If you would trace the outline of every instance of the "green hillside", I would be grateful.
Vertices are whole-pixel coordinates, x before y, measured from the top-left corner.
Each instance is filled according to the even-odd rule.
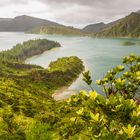
[[[53,107],[55,107],[55,102],[51,96],[54,91],[62,87],[70,85],[79,75],[84,69],[83,62],[77,57],[73,56],[69,57],[61,58],[53,62],[49,65],[49,69],[45,69],[39,66],[34,65],[24,64],[23,60],[28,57],[37,54],[39,54],[44,51],[60,45],[60,44],[55,42],[42,39],[37,40],[32,40],[22,43],[24,44],[17,45],[11,49],[0,53],[1,58],[0,61],[0,140],[22,140],[26,138],[25,133],[28,129],[29,125],[35,122],[34,117],[44,111],[49,114],[53,111]]]
[[[3,51],[0,53],[0,57],[1,59],[16,61],[23,61],[30,57],[32,57],[32,56],[41,54],[45,51],[58,47],[62,47],[61,46],[58,42],[51,41],[46,39],[38,39],[34,40],[31,40],[23,42],[23,44],[18,44],[11,49],[9,50]]]
[[[49,49],[45,47],[51,43],[51,48],[58,46],[59,48],[60,44],[49,40],[30,40],[11,49],[0,53],[1,58],[0,61],[0,140],[80,140],[109,140],[139,140],[140,136],[140,104],[138,96],[140,95],[140,56],[131,55],[123,58],[123,65],[118,66],[107,72],[101,80],[97,80],[96,82],[103,90],[104,96],[100,95],[93,89],[92,85],[95,84],[92,80],[89,71],[83,73],[83,80],[88,84],[92,91],[80,91],[79,94],[73,96],[63,101],[55,101],[52,97],[52,95],[56,90],[69,85],[75,80],[84,69],[83,63],[79,58],[75,56],[60,58],[53,62],[51,62],[47,70],[40,66],[25,64],[24,62],[25,58],[38,54],[34,52],[42,52]],[[44,47],[45,49],[41,51]]]
[[[131,14],[122,19],[116,24],[111,27],[104,30],[95,34],[94,35],[94,36],[99,37],[128,37],[139,38],[140,36],[140,14],[138,13],[131,13]]]
[[[24,15],[19,15],[21,16],[17,16],[14,18],[0,18],[0,32],[26,32],[32,29],[33,28],[44,26],[51,26],[49,25],[58,26],[64,26],[62,25],[61,25],[52,21],[47,20],[43,19],[42,19],[35,17]]]
[[[41,34],[52,34],[61,35],[76,36],[84,36],[87,34],[78,29],[72,27],[62,26],[43,26],[41,27],[32,29],[30,32],[30,33]]]
[[[123,139],[125,140],[130,139],[140,139],[140,106],[138,101],[134,96],[139,93],[140,78],[139,64],[140,58],[133,55],[129,57],[125,57],[123,61],[127,66],[127,73],[123,66],[118,66],[107,73],[103,79],[97,81],[98,85],[103,88],[106,98],[102,96],[95,91],[85,92],[87,91],[80,91],[79,95],[74,95],[70,98],[64,101],[54,101],[52,97],[50,96],[54,90],[68,84],[74,78],[80,73],[83,68],[81,61],[76,57],[63,58],[51,63],[48,70],[45,69],[39,66],[29,65],[12,62],[0,61],[0,66],[1,70],[0,77],[0,140],[61,140],[65,139],[72,140],[88,140],[92,139],[96,140],[101,139],[105,140],[112,139],[118,140]],[[91,86],[92,82],[89,72],[84,72],[84,81]],[[120,75],[120,77],[116,77],[116,75]]]

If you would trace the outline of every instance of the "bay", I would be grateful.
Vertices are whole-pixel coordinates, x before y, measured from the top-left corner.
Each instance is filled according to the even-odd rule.
[[[40,65],[46,68],[47,68],[50,62],[55,60],[61,57],[72,56],[77,56],[82,59],[86,68],[86,70],[90,70],[92,75],[92,79],[95,81],[102,78],[105,73],[112,68],[119,64],[121,64],[121,58],[130,54],[133,53],[137,55],[140,55],[140,47],[139,45],[129,46],[123,46],[122,43],[126,41],[129,41],[137,43],[137,45],[140,40],[136,39],[122,38],[124,39],[113,39],[109,38],[103,39],[94,38],[86,37],[74,37],[51,35],[38,35],[34,34],[16,33],[11,33],[1,32],[0,37],[0,51],[9,49],[18,43],[21,43],[30,39],[45,38],[49,39],[50,40],[58,41],[62,46],[62,47],[47,51],[40,55],[35,56],[26,60],[26,63],[31,64],[35,64]],[[56,98],[59,99],[67,98],[71,94],[74,92],[78,92],[80,90],[90,90],[90,89],[82,80],[82,76],[80,76],[71,86],[62,92],[56,94]],[[93,84],[93,87],[99,92],[100,92],[100,88],[95,84]]]

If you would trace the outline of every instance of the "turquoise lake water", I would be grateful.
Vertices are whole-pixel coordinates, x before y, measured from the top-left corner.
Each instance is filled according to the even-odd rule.
[[[125,41],[130,41],[138,43],[140,40],[134,39],[101,39],[86,37],[69,37],[65,36],[47,35],[36,35],[32,34],[16,33],[0,33],[0,50],[5,50],[10,48],[14,45],[30,39],[41,38],[46,38],[51,40],[58,41],[62,46],[61,48],[57,48],[44,53],[40,55],[30,58],[25,62],[27,63],[40,65],[46,68],[50,62],[55,60],[60,57],[69,56],[76,56],[80,57],[83,61],[85,66],[86,66],[86,69],[91,71],[93,80],[96,81],[97,79],[101,79],[106,72],[115,66],[119,64],[121,64],[121,58],[130,54],[131,53],[135,53],[136,55],[140,55],[140,47],[139,45],[131,46],[124,46],[121,44]],[[89,87],[82,81],[82,77],[80,76],[69,88],[69,89],[62,94],[60,95],[64,97],[64,98],[74,91],[78,91],[82,89],[90,90],[89,89]],[[98,87],[95,85],[92,86],[98,91],[100,91]]]

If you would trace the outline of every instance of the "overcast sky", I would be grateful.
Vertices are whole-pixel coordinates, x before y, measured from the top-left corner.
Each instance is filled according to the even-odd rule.
[[[0,0],[0,17],[14,17],[20,15],[28,15],[46,19],[58,22],[64,24],[77,27],[82,27],[88,24],[93,23],[104,22],[106,23],[120,18],[134,11],[140,10],[140,0]]]

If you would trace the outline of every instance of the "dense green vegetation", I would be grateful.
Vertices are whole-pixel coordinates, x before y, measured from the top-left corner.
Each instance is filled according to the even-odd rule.
[[[30,57],[32,57],[32,56],[40,54],[47,50],[49,50],[56,47],[60,47],[61,46],[58,42],[50,41],[46,39],[39,39],[35,40],[31,40],[24,42],[22,43],[24,44],[18,44],[11,49],[10,50],[2,51],[0,54],[0,59],[4,59],[9,61],[10,60],[19,61],[23,61]]]
[[[43,26],[38,28],[32,29],[33,30],[29,33],[44,34],[54,34],[61,35],[76,36],[83,36],[87,34],[83,32],[79,29],[73,28],[74,27],[59,26]]]
[[[91,91],[89,92],[84,91],[80,91],[79,95],[73,95],[71,98],[64,102],[62,102],[61,108],[57,112],[60,120],[57,123],[59,127],[56,132],[60,140],[61,139],[71,139],[75,140],[76,139],[89,140],[93,139],[106,140],[110,139],[111,140],[121,140],[119,139],[126,140],[128,139],[133,140],[140,140],[140,106],[139,102],[140,88],[140,56],[137,57],[133,54],[123,59],[123,65],[118,66],[109,71],[101,80],[97,80],[96,83],[103,88],[103,91],[106,96],[106,98],[97,93],[92,87],[92,80],[89,71],[84,73],[83,76],[84,76],[83,80],[91,87]]]
[[[132,46],[136,44],[136,43],[128,41],[122,43],[124,44],[122,45],[127,46]]]
[[[33,42],[35,41],[29,41],[30,47],[27,46],[28,42],[22,43],[27,45],[19,45],[20,49],[17,47],[0,53],[1,58],[0,61],[0,140],[61,140],[65,139],[74,140],[97,140],[124,140],[128,139],[133,140],[140,140],[140,101],[139,103],[140,95],[140,56],[136,56],[132,54],[128,57],[123,58],[123,65],[118,66],[107,72],[107,74],[100,80],[95,81],[103,90],[104,96],[100,95],[93,89],[92,84],[94,84],[91,78],[89,70],[83,74],[83,79],[91,88],[91,92],[84,91],[80,91],[79,94],[75,95],[64,101],[55,101],[51,96],[54,92],[56,90],[62,87],[70,85],[84,69],[83,62],[76,56],[60,58],[50,64],[47,70],[39,66],[24,64],[24,59],[35,54],[34,51],[39,50],[42,46],[34,47]],[[28,50],[29,55],[23,53],[25,48]],[[11,54],[9,58],[7,54]],[[55,45],[55,42],[51,44]],[[33,53],[29,52],[33,50]]]
[[[44,125],[45,126],[41,125],[41,120],[36,130],[29,126],[35,123],[36,121],[35,117],[44,112],[46,112],[48,116],[48,119],[50,119],[51,113],[55,107],[55,101],[51,96],[54,91],[62,87],[67,86],[72,83],[84,69],[83,62],[79,58],[75,57],[69,57],[61,58],[55,61],[50,64],[48,69],[45,69],[39,66],[33,65],[24,64],[22,61],[29,56],[35,55],[37,50],[44,49],[37,43],[43,42],[47,42],[42,46],[51,45],[48,43],[52,43],[52,45],[58,45],[58,44],[44,40],[33,41],[25,42],[24,41],[23,45],[18,45],[12,49],[7,51],[2,52],[3,59],[1,56],[0,63],[0,140],[13,140],[34,139],[34,134],[32,137],[32,133],[38,134],[37,132],[40,128],[40,131],[44,131],[48,129],[48,126]],[[25,52],[25,57],[23,51],[24,49],[28,50],[28,55]],[[49,138],[49,135],[45,134],[44,133],[45,139]],[[11,54],[12,57],[9,58],[7,54]],[[16,55],[18,59],[13,59]],[[50,46],[46,49],[50,48],[54,46]],[[14,61],[19,60],[21,61]],[[35,43],[36,41],[37,45]],[[47,122],[47,117],[46,120]]]
[[[99,37],[127,37],[140,38],[140,14],[138,13],[131,13],[131,14],[120,20],[119,22],[112,26],[108,28],[107,28],[104,30],[95,34],[94,36]]]
[[[91,88],[91,92],[81,91],[78,95],[74,95],[70,98],[64,101],[54,101],[51,95],[56,88],[69,85],[78,75],[83,69],[82,61],[76,57],[62,58],[50,64],[47,70],[39,66],[23,64],[19,62],[14,62],[0,61],[0,102],[0,136],[1,140],[25,140],[23,139],[32,140],[59,140],[63,139],[78,140],[78,139],[85,140],[97,139],[102,140],[123,140],[127,139],[134,140],[134,139],[139,140],[140,136],[140,106],[139,102],[140,88],[140,56],[136,57],[135,55],[131,55],[123,59],[123,64],[109,71],[102,80],[97,80],[96,83],[103,88],[103,91],[107,97],[105,97],[97,93],[92,87],[93,82],[88,71],[83,74],[84,78],[83,79]]]

